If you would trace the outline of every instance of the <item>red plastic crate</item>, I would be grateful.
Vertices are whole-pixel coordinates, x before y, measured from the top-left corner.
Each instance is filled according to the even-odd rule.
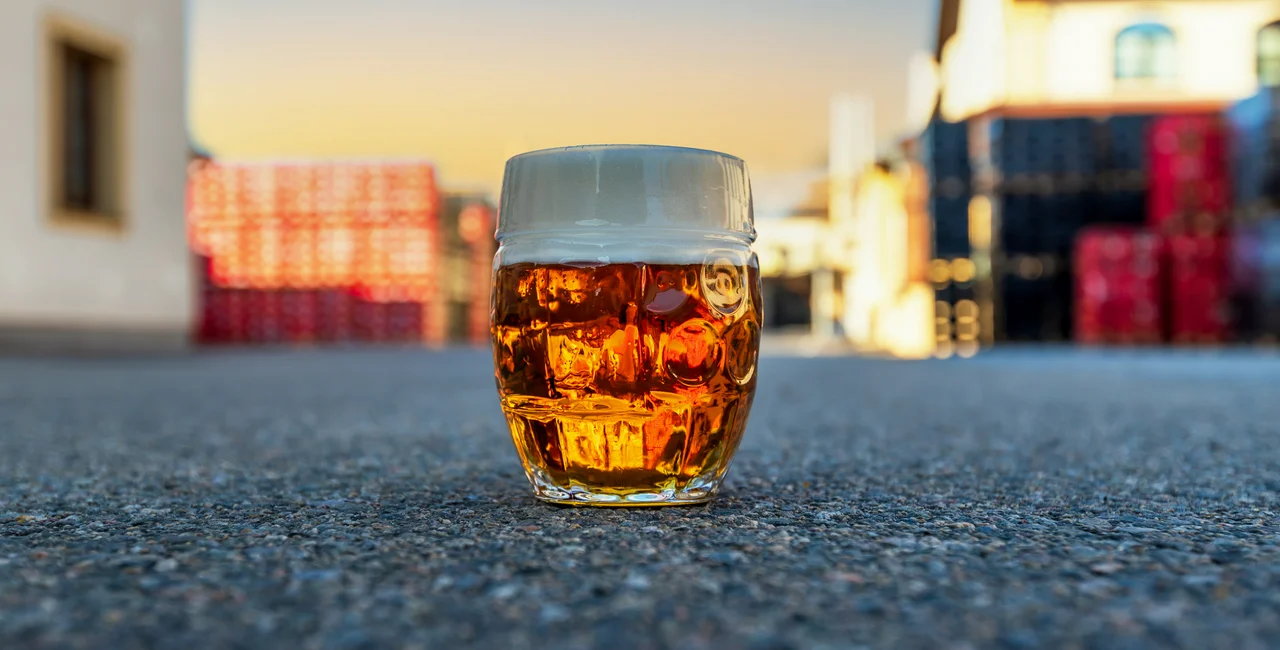
[[[1120,227],[1095,227],[1082,231],[1078,237],[1075,253],[1075,331],[1077,340],[1087,343],[1113,343],[1120,344],[1155,343],[1161,339],[1163,320],[1161,305],[1160,244],[1158,236],[1146,230]]]
[[[249,322],[244,294],[241,290],[209,289],[202,292],[200,325],[197,334],[197,341],[208,344],[233,344],[247,342],[249,333]]]
[[[352,334],[353,340],[364,342],[380,343],[388,340],[389,321],[387,303],[364,299],[356,297],[352,306]]]
[[[395,342],[420,342],[424,339],[423,324],[423,304],[416,302],[393,302],[386,304],[387,320],[387,340]]]
[[[319,290],[316,295],[316,332],[317,340],[327,342],[344,342],[353,340],[353,312],[354,298],[348,291],[337,289]]]
[[[246,306],[248,325],[248,342],[255,343],[277,343],[284,340],[283,334],[279,292],[274,290],[250,290],[245,292],[247,301]]]
[[[283,336],[285,340],[291,343],[309,343],[318,340],[319,324],[317,310],[316,292],[309,290],[287,290],[280,292],[280,302]]]
[[[229,324],[228,301],[226,297],[226,291],[214,288],[206,288],[200,292],[199,315],[196,337],[198,342],[208,344],[225,343],[229,337]]]
[[[1218,234],[1228,230],[1232,203],[1226,128],[1221,118],[1215,115],[1173,115],[1156,118],[1151,125],[1148,144],[1150,176],[1148,202],[1148,224],[1160,232],[1172,234]]]
[[[1232,245],[1230,238],[1218,236],[1175,235],[1166,239],[1166,252],[1168,281],[1170,339],[1175,343],[1187,344],[1223,343],[1230,337],[1230,253]]]

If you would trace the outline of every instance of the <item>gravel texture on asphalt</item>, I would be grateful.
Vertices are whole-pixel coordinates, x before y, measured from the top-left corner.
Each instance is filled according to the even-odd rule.
[[[1158,355],[1016,350],[967,361],[895,362],[848,358],[765,357],[754,415],[726,489],[707,507],[630,510],[572,509],[533,501],[497,407],[489,357],[481,351],[354,350],[325,352],[238,352],[152,360],[0,360],[0,648],[306,648],[320,650],[379,648],[945,648],[1273,648],[1280,639],[1280,360],[1243,353]]]

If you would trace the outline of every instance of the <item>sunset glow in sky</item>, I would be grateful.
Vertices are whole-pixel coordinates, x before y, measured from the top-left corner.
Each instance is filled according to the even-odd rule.
[[[908,55],[927,47],[934,25],[935,0],[533,0],[191,0],[191,129],[198,143],[227,159],[413,157],[435,160],[447,185],[496,190],[505,158],[524,150],[581,143],[634,142],[685,145],[722,150],[745,158],[760,181],[800,182],[826,162],[827,105],[833,92],[861,92],[876,99],[879,133],[886,137],[902,129]]]

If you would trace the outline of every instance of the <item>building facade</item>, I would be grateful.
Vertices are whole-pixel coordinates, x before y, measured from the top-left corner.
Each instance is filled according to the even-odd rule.
[[[186,346],[194,317],[193,264],[185,241],[184,196],[189,147],[186,126],[185,0],[5,0],[0,6],[0,146],[0,348],[23,351],[36,349],[89,350],[178,349]]]
[[[943,117],[954,122],[993,109],[1032,108],[1039,111],[1141,110],[1143,106],[1215,106],[1251,95],[1258,86],[1280,82],[1280,0],[943,0],[940,16],[939,53]]]

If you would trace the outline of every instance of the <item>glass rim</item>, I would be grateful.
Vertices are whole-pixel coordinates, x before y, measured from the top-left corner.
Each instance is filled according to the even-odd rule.
[[[543,148],[520,153],[508,158],[507,163],[524,158],[552,154],[583,151],[624,150],[653,151],[658,150],[674,153],[684,152],[689,154],[710,155],[728,159],[746,165],[746,161],[741,157],[716,150],[676,145],[647,144],[639,143],[597,143]]]

